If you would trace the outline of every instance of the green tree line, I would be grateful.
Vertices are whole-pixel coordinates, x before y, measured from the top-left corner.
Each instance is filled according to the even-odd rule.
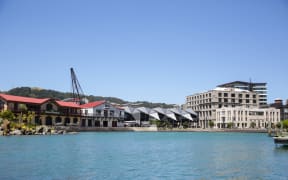
[[[18,87],[16,88],[10,89],[10,90],[6,92],[1,92],[12,95],[28,97],[41,98],[53,98],[58,100],[62,100],[67,99],[73,97],[71,92],[62,92],[54,90],[50,90],[38,88],[24,87]],[[89,96],[85,96],[89,101],[90,102],[104,100],[114,103],[119,104],[123,104],[147,107],[152,108],[158,107],[167,108],[171,108],[174,106],[170,104],[160,103],[153,103],[145,101],[130,102],[114,97],[104,97],[100,96],[88,95]]]

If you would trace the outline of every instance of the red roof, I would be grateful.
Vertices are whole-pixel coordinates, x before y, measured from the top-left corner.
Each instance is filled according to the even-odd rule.
[[[82,108],[91,108],[96,107],[103,104],[104,102],[105,104],[105,100],[101,100],[103,101],[97,101],[85,104],[79,106]]]
[[[37,104],[42,104],[50,100],[54,100],[50,98],[42,98],[44,99],[38,98],[34,98],[18,96],[4,94],[0,94],[0,98],[2,98],[7,101],[16,102],[24,103]],[[76,108],[80,108],[81,107],[77,104],[73,102],[56,101],[55,101],[59,106],[66,107]]]
[[[64,107],[79,108],[81,107],[77,104],[73,102],[58,101],[55,102],[60,106]]]
[[[39,98],[33,98],[27,97],[17,96],[4,94],[0,94],[0,97],[7,101],[18,102],[26,103],[37,104],[42,104],[47,101],[50,99],[48,98],[41,99]]]

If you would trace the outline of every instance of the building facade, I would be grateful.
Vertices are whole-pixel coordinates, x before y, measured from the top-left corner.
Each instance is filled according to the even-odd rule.
[[[247,82],[239,81],[236,81],[227,83],[223,84],[217,86],[219,87],[234,88],[243,89],[241,90],[246,90],[257,93],[259,96],[259,106],[263,106],[267,105],[267,83],[257,83]]]
[[[288,120],[288,100],[286,100],[286,104],[283,104],[283,103],[282,99],[277,99],[274,101],[275,102],[271,104],[270,107],[273,107],[280,110],[280,117],[281,121],[286,120]]]
[[[216,109],[216,117],[215,128],[245,128],[243,129],[250,128],[266,128],[275,126],[276,124],[280,122],[280,111],[279,109],[271,108],[260,108],[254,107],[250,108],[244,107],[235,107],[231,108],[227,107],[223,107],[223,108]]]
[[[199,126],[203,128],[209,127],[209,120],[215,123],[216,119],[216,109],[219,109],[223,107],[231,108],[239,106],[250,107],[257,107],[259,103],[259,96],[257,93],[246,90],[235,88],[224,88],[218,87],[213,90],[207,91],[208,92],[194,94],[186,97],[186,108],[190,108],[198,114],[199,122]]]
[[[96,101],[94,102],[93,102],[81,105],[82,116],[81,121],[81,127],[119,127],[123,126],[124,116],[124,109],[117,107],[113,105],[107,101]]]
[[[32,98],[28,97],[16,96],[4,94],[0,94],[0,110],[8,110],[12,111],[15,115],[17,120],[22,119],[21,115],[26,111],[34,112],[35,114],[32,120],[31,124],[54,126],[58,125],[67,126],[78,126],[80,121],[81,115],[81,111],[79,105],[72,102],[67,102],[59,101],[49,98],[42,99],[38,98]],[[25,106],[25,110],[22,109],[23,106]]]

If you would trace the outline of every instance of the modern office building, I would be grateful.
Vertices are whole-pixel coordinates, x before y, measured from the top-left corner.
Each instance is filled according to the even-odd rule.
[[[253,107],[257,107],[259,103],[259,95],[255,92],[253,92],[236,88],[224,88],[218,87],[214,89],[206,92],[194,94],[186,97],[186,108],[190,108],[198,114],[199,122],[199,126],[203,128],[209,127],[209,121],[213,121],[215,124],[216,118],[216,109],[219,109],[223,107],[230,108],[239,106],[243,106],[248,108]]]
[[[242,90],[246,90],[250,91],[255,92],[259,95],[259,106],[263,106],[267,105],[267,83],[257,83],[249,82],[239,81],[235,81],[233,82],[226,83],[224,84],[218,85],[218,87],[235,88],[242,89]]]
[[[255,107],[249,108],[241,106],[237,107],[230,108],[226,107],[225,107],[218,109],[216,109],[216,122],[214,127],[217,128],[240,128],[244,129],[249,128],[266,128],[275,126],[276,124],[280,122],[280,111],[279,109],[271,108],[261,108]]]

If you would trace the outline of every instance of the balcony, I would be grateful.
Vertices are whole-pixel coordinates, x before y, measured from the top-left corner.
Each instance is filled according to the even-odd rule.
[[[47,110],[43,112],[46,114],[59,115],[60,115],[60,112],[58,111],[53,110],[47,111]]]

